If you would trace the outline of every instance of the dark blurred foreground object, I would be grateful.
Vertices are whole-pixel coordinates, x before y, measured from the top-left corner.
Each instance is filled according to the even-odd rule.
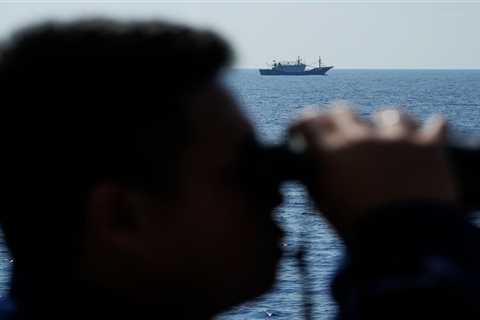
[[[468,210],[475,210],[480,209],[480,138],[472,137],[460,137],[451,140],[447,148],[448,153],[456,176],[458,180],[462,198],[462,205]],[[288,143],[274,146],[267,146],[263,148],[263,153],[259,162],[260,171],[267,171],[267,173],[258,173],[265,176],[265,179],[273,179],[272,183],[291,180],[307,183],[315,169],[316,171],[321,165],[314,165],[309,161],[308,156],[303,150],[304,146],[295,146],[295,140],[293,144],[289,141]]]

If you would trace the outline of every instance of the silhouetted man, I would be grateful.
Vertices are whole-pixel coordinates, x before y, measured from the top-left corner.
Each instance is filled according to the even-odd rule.
[[[224,42],[211,33],[155,22],[124,23],[109,21],[83,21],[63,24],[46,24],[22,31],[5,43],[0,64],[0,82],[6,143],[5,150],[9,209],[2,212],[2,226],[8,246],[15,261],[9,302],[4,303],[4,316],[17,319],[106,317],[123,318],[206,319],[229,307],[261,295],[272,287],[281,253],[280,244],[282,233],[272,219],[272,211],[281,201],[278,185],[262,181],[251,168],[257,163],[258,146],[253,129],[219,79],[221,69],[228,64],[230,53]],[[438,219],[430,224],[431,230],[446,230],[454,235],[465,232],[475,240],[476,232],[456,213],[457,194],[443,149],[444,123],[440,120],[422,129],[413,119],[399,115],[394,121],[380,113],[372,125],[365,123],[348,110],[336,109],[330,113],[309,115],[299,121],[291,130],[305,137],[311,158],[321,163],[322,172],[312,171],[311,194],[350,250],[351,263],[339,276],[335,290],[343,318],[374,316],[402,304],[406,293],[383,279],[406,279],[405,286],[417,294],[416,280],[424,274],[415,269],[411,277],[404,277],[405,270],[439,248],[438,233],[424,238],[418,227],[434,213]],[[437,258],[459,268],[462,275],[469,274],[464,261],[440,250]],[[411,242],[406,247],[396,242],[399,231],[394,222],[408,228]],[[408,264],[391,264],[391,252],[375,252],[378,241],[381,248],[400,245],[394,256]],[[434,278],[425,287],[444,283],[441,278]],[[412,258],[411,248],[425,248]],[[455,281],[446,288],[464,288]],[[457,241],[452,246],[463,248],[464,244]]]

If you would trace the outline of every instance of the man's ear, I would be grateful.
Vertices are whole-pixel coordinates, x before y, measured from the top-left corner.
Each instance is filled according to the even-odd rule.
[[[116,183],[110,182],[102,182],[96,184],[89,193],[87,203],[87,231],[90,235],[89,236],[95,238],[105,245],[124,250],[141,250],[143,229],[146,223],[149,207],[150,209],[146,195],[141,195],[140,192],[130,190],[126,187]]]

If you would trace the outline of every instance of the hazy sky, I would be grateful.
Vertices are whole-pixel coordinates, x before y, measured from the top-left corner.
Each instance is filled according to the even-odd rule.
[[[119,17],[130,19],[166,18],[170,20],[184,22],[197,26],[212,28],[224,35],[232,44],[237,54],[236,67],[260,67],[274,59],[295,59],[299,54],[313,65],[320,54],[326,64],[331,64],[341,68],[480,68],[480,1],[358,1],[281,1],[211,1],[207,3],[198,1],[180,2],[146,1],[24,1],[0,2],[0,35],[5,36],[13,29],[25,24],[49,18],[62,19],[89,15]]]

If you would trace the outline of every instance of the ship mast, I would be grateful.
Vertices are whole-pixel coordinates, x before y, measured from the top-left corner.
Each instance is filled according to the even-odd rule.
[[[319,61],[318,59],[319,67],[321,67],[321,58],[319,55]]]

